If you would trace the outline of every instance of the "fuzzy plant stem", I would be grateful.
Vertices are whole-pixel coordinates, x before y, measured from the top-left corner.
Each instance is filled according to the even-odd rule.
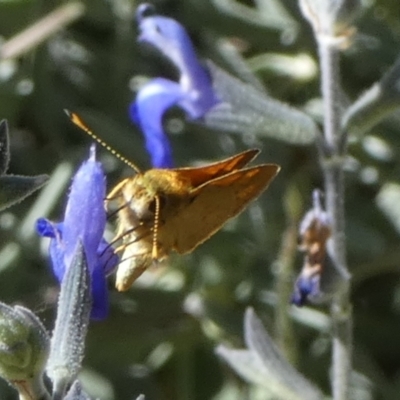
[[[14,382],[13,384],[19,392],[19,400],[51,400],[50,394],[47,391],[45,387],[41,375],[39,378],[25,381],[18,382],[18,383]]]
[[[348,271],[346,260],[345,227],[344,196],[344,179],[343,164],[346,146],[343,142],[344,136],[340,129],[339,78],[339,51],[331,41],[318,40],[321,74],[321,86],[324,108],[324,133],[320,149],[320,156],[324,175],[325,193],[325,207],[332,220],[332,234],[328,249],[330,257],[342,278],[338,290],[333,298],[331,306],[332,332],[333,337],[332,346],[332,388],[334,400],[347,400],[349,392],[349,383],[351,371],[352,349],[352,316],[350,300],[350,275]]]
[[[291,295],[293,288],[293,276],[294,262],[298,248],[298,239],[297,224],[291,221],[283,235],[281,247],[277,261],[278,273],[275,280],[276,284],[275,291],[277,295],[277,303],[275,311],[275,336],[281,351],[287,360],[296,366],[298,359],[298,355],[292,319],[287,311],[287,306],[290,302]]]

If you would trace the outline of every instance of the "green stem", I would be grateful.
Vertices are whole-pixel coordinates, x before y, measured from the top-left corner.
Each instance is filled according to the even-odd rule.
[[[277,305],[275,311],[275,335],[279,346],[286,359],[295,365],[297,361],[297,350],[293,327],[292,320],[288,312],[288,306],[293,287],[293,274],[294,262],[297,251],[297,224],[291,222],[283,235],[281,249],[277,261],[279,271],[276,278],[276,283]]]
[[[332,234],[328,249],[331,260],[342,277],[341,283],[332,301],[331,308],[332,328],[332,388],[334,400],[347,400],[349,392],[349,383],[351,371],[352,347],[352,315],[349,297],[350,293],[349,274],[346,259],[345,226],[344,197],[344,183],[343,162],[345,154],[346,145],[342,143],[343,138],[340,128],[339,77],[339,57],[338,50],[330,41],[318,40],[321,71],[321,85],[324,107],[324,139],[320,154],[323,168],[326,200],[325,207],[332,220]]]
[[[28,380],[20,381],[14,381],[13,383],[14,387],[18,390],[19,394],[19,400],[50,400],[51,398],[44,385],[43,381],[42,376]]]

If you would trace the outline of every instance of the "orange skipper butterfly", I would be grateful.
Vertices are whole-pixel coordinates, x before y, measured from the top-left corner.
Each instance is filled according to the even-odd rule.
[[[236,216],[253,200],[263,192],[281,169],[277,164],[264,164],[247,167],[247,164],[257,156],[260,150],[254,149],[245,151],[224,160],[204,166],[172,169],[152,169],[142,172],[133,164],[118,154],[91,132],[76,114],[67,112],[73,122],[120,159],[132,167],[137,173],[133,176],[125,179],[115,186],[107,197],[107,203],[116,202],[118,206],[118,227],[115,240],[122,240],[122,245],[117,249],[123,252],[122,260],[118,267],[116,278],[116,288],[121,291],[127,290],[138,277],[154,262],[165,258],[173,251],[182,254],[189,253],[219,230],[227,220]]]

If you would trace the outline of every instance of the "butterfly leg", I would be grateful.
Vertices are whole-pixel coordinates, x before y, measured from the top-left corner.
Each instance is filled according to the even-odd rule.
[[[129,182],[129,178],[127,178],[123,180],[114,187],[107,196],[105,200],[107,202],[108,202],[113,199],[118,197],[121,196],[121,190],[126,184],[128,180]]]
[[[142,253],[131,254],[130,257],[127,257],[126,250],[123,255],[123,261],[119,264],[116,276],[116,287],[118,291],[125,291],[129,289],[136,279],[138,279],[148,267],[152,264],[151,254],[148,250]]]

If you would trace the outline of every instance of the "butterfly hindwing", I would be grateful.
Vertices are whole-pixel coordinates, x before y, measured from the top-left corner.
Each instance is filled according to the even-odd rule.
[[[257,197],[265,189],[279,171],[279,167],[273,164],[262,165],[234,171],[205,183],[192,191],[189,203],[183,207],[174,215],[165,217],[165,224],[159,229],[159,240],[162,245],[170,246],[176,251],[181,254],[189,252],[203,242],[219,229],[226,221],[240,213],[248,203]]]

